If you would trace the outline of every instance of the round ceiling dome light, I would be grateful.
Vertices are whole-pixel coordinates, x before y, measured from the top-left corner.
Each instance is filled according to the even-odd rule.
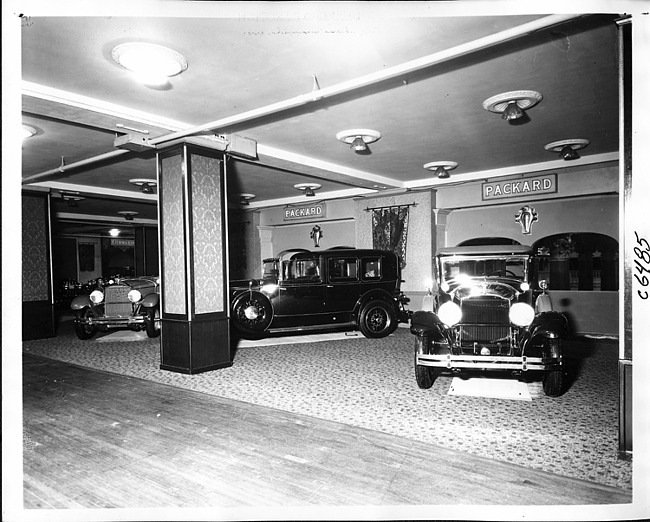
[[[567,139],[549,143],[544,147],[547,151],[560,153],[560,157],[566,161],[574,160],[581,158],[577,152],[577,150],[584,148],[591,143],[586,139]]]
[[[184,56],[175,51],[160,45],[143,42],[129,42],[115,46],[111,52],[112,59],[122,67],[134,73],[139,81],[147,85],[163,85],[172,77],[181,73],[187,69],[188,63]]]
[[[530,90],[522,90],[508,92],[496,95],[487,99],[483,103],[483,108],[488,111],[496,113],[501,113],[504,120],[513,120],[523,117],[524,111],[532,107],[541,101],[543,97],[539,92]]]
[[[423,168],[427,170],[434,171],[437,177],[441,179],[449,178],[450,176],[448,171],[454,169],[458,166],[458,162],[448,161],[434,161],[423,165]]]
[[[34,127],[24,124],[22,126],[22,138],[25,139],[29,138],[37,134],[39,132]]]
[[[378,131],[367,129],[352,129],[341,131],[335,135],[338,140],[350,145],[353,150],[358,153],[362,153],[368,150],[367,145],[380,139],[381,135]]]

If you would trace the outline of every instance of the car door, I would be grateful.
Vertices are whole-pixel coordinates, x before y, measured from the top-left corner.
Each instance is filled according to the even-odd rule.
[[[316,316],[324,313],[325,293],[325,287],[321,276],[322,272],[321,261],[318,256],[308,256],[300,255],[283,262],[282,271],[283,269],[282,279],[279,290],[279,304],[275,311],[276,316],[283,316],[290,317],[298,324],[305,321],[312,324]]]
[[[327,283],[325,289],[325,310],[330,313],[336,313],[351,312],[360,295],[363,293],[362,285],[360,279],[360,262],[357,256],[342,255],[329,257],[326,262],[327,278]]]

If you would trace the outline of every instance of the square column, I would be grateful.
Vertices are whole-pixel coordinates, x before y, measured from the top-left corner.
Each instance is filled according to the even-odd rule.
[[[223,153],[184,142],[158,152],[159,229],[161,292],[161,369],[190,374],[231,366],[228,306],[228,276],[227,211]]]

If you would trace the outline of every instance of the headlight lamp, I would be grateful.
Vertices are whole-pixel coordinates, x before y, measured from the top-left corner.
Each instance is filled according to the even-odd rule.
[[[140,301],[142,299],[142,295],[140,291],[136,289],[131,289],[128,293],[127,297],[132,303],[136,303]]]
[[[460,322],[462,316],[462,312],[459,306],[455,303],[451,301],[447,301],[440,306],[438,310],[438,316],[443,323],[448,326],[452,326]]]
[[[526,282],[522,282],[520,286],[522,292],[526,292],[530,289],[530,285]]]
[[[510,321],[514,324],[521,327],[527,326],[531,324],[535,316],[535,312],[533,308],[529,305],[525,303],[514,303],[510,309],[509,314]]]
[[[98,304],[102,302],[104,298],[104,295],[102,291],[98,290],[95,290],[91,292],[90,297],[91,301],[95,304]]]
[[[443,281],[440,286],[441,290],[444,292],[448,292],[450,288],[449,282]]]

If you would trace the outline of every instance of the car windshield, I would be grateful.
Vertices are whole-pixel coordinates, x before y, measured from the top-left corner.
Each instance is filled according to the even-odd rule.
[[[509,256],[505,257],[485,256],[452,256],[452,257],[440,257],[441,271],[441,281],[447,281],[474,278],[507,278],[521,280],[526,280],[528,271],[528,257],[524,256]]]

